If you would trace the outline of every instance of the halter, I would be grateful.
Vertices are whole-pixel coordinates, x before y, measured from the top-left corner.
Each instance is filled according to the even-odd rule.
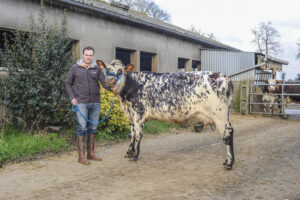
[[[124,74],[125,73],[120,74],[118,78],[114,72],[110,72],[106,74],[106,78],[110,75],[114,76],[115,80],[116,78],[116,83],[118,83],[120,79],[121,79]],[[122,85],[122,86],[121,90],[117,93],[114,94],[118,94],[124,89],[125,85],[125,81]]]
[[[114,76],[117,82],[118,82],[123,75],[123,72],[118,78],[114,72],[110,72],[106,74],[106,78],[110,75]]]

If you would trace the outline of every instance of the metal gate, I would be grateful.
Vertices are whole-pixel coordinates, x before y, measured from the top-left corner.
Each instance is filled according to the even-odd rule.
[[[260,83],[256,83],[250,84],[249,93],[249,113],[252,114],[259,114],[282,115],[300,115],[300,83],[294,83],[284,82],[279,84],[275,84],[275,87],[278,86],[281,88],[281,91],[277,93],[271,93],[271,95],[274,95],[275,99],[274,103],[267,103],[262,102],[262,98],[264,94],[265,93],[262,93],[264,87],[268,87],[272,86],[270,84]],[[271,110],[274,112],[265,112],[263,107],[271,105],[272,104],[273,109]],[[293,88],[295,92],[291,93],[289,88]],[[297,99],[297,101],[292,100],[291,97],[295,99]]]

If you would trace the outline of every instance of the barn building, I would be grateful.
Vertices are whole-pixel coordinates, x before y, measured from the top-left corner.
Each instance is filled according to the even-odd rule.
[[[128,7],[117,4],[109,4],[101,1],[51,0],[44,0],[46,11],[46,16],[49,23],[53,22],[64,14],[64,9],[67,9],[67,15],[69,35],[74,42],[76,56],[79,58],[82,50],[85,46],[93,46],[96,51],[95,57],[108,62],[116,58],[120,59],[126,64],[131,63],[135,65],[137,71],[169,72],[201,70],[200,53],[202,49],[215,49],[235,51],[240,51],[234,48],[172,25],[150,17],[132,10],[128,9]],[[39,0],[2,0],[0,8],[0,33],[18,28],[27,31],[28,29],[29,17],[31,13],[38,18],[41,5]]]
[[[264,62],[264,56],[253,52],[244,52],[235,48],[173,25],[147,16],[147,15],[132,10],[127,6],[119,4],[110,4],[102,1],[90,0],[43,0],[46,8],[46,18],[49,23],[53,23],[63,15],[65,10],[67,10],[67,27],[74,46],[74,54],[78,59],[82,53],[82,49],[86,46],[92,46],[96,49],[95,56],[97,59],[101,59],[105,62],[109,62],[113,59],[118,58],[125,64],[131,63],[136,66],[135,71],[170,72],[199,71],[208,71],[223,72],[230,76],[232,80],[238,82],[246,80],[254,81],[258,83],[273,77],[275,72],[282,70],[282,65],[288,64],[287,62],[276,58],[268,57],[268,63]],[[29,31],[29,18],[31,14],[37,18],[39,15],[41,4],[40,0],[1,0],[0,5],[0,48],[4,42],[3,33],[12,31],[17,29],[23,31]],[[236,86],[233,110],[239,110],[240,85],[235,82]],[[0,75],[4,73],[4,69],[0,67]]]

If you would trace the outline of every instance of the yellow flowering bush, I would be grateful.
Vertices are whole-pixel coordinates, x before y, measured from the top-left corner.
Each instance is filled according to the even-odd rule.
[[[120,131],[126,131],[130,129],[130,123],[126,117],[119,104],[119,101],[117,97],[114,93],[107,90],[106,90],[101,86],[100,90],[101,104],[101,109],[100,120],[102,120],[108,113],[111,107],[111,102],[114,101],[113,108],[108,119],[107,119],[102,123],[98,126],[100,130],[100,131],[104,131],[104,132],[109,134]]]

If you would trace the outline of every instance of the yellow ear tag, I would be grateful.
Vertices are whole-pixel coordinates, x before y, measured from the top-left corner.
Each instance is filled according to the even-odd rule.
[[[123,83],[123,87],[125,87],[125,83]]]

